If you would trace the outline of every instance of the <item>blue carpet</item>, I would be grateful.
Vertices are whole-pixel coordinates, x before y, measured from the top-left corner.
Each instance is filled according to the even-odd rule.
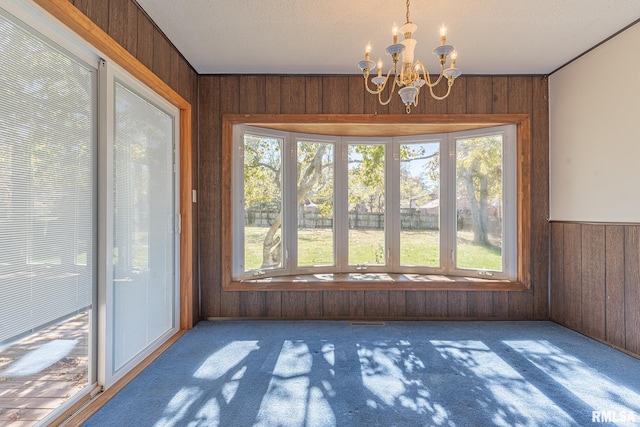
[[[86,422],[85,426],[394,426],[592,426],[609,425],[640,426],[640,361],[551,322],[387,322],[385,326],[353,326],[348,322],[278,321],[234,321],[230,322],[200,322]]]

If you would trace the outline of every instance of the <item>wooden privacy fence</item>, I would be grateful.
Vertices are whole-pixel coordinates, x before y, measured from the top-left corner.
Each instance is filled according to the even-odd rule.
[[[437,214],[432,214],[414,209],[410,211],[401,212],[401,227],[405,230],[437,230],[439,227],[439,219]],[[355,211],[348,214],[350,229],[362,229],[379,230],[384,229],[385,220],[384,216],[384,212],[359,212]],[[331,218],[321,215],[319,211],[301,211],[298,214],[298,228],[305,228],[320,229],[324,228],[328,229],[333,228],[333,218]],[[245,211],[245,226],[268,227],[273,223],[279,212],[274,209],[249,209]]]

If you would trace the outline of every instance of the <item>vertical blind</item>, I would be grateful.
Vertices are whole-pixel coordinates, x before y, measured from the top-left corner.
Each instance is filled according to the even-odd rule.
[[[96,78],[96,70],[56,46],[37,34],[0,14],[0,344],[57,320],[91,307],[94,276],[94,234]]]

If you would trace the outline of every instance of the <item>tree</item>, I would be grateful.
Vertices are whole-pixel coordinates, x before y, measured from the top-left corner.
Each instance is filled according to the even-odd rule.
[[[278,206],[278,214],[266,233],[263,243],[263,260],[261,268],[267,268],[279,266],[281,262],[281,239],[279,235],[282,219],[282,140],[275,138],[268,138],[250,135],[245,135],[244,146],[244,202],[246,207],[266,206],[273,205]]]
[[[457,175],[457,194],[467,198],[472,220],[472,227],[474,235],[474,243],[486,246],[491,246],[489,239],[489,200],[501,199],[502,191],[502,139],[499,135],[480,137],[457,141],[456,147],[457,157],[456,165]]]
[[[277,210],[277,214],[266,231],[262,243],[262,262],[259,268],[273,268],[281,265],[282,188],[283,140],[276,138],[245,134],[244,139],[244,201],[245,209],[252,210],[264,207]],[[306,201],[313,202],[322,216],[333,218],[334,208],[334,154],[335,148],[333,143],[306,141],[297,141],[296,204],[302,212]],[[349,193],[349,202],[352,207],[365,202],[370,212],[385,212],[385,175],[386,171],[385,158],[386,147],[382,144],[353,144],[348,147]],[[438,156],[438,152],[426,151],[424,144],[406,144],[401,146],[401,157],[405,168],[412,162],[417,161],[419,172],[405,170],[406,178],[401,185],[401,191],[412,196],[428,199],[438,192],[425,164],[429,159]]]

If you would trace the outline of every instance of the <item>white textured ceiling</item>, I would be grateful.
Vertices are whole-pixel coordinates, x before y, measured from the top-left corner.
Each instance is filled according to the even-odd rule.
[[[383,50],[392,42],[391,31],[394,21],[399,27],[405,22],[406,0],[136,0],[200,74],[252,73],[283,74],[358,74],[357,62],[363,58],[365,46],[369,40],[373,46],[372,60],[382,57],[386,68],[390,63]],[[448,30],[448,42],[456,46],[459,53],[458,66],[466,74],[545,74],[549,73],[640,18],[640,0],[411,0],[411,21],[418,25],[416,57],[432,70],[438,65],[431,51],[439,42],[439,28],[444,21]],[[625,63],[622,57],[618,64],[602,64],[603,76],[608,67]]]

